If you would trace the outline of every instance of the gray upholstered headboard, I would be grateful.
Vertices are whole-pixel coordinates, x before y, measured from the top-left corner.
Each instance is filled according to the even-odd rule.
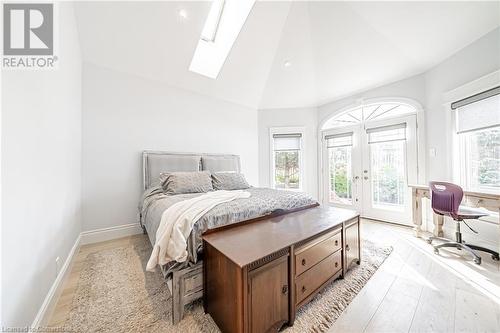
[[[207,170],[212,172],[225,171],[230,171],[241,172],[240,159],[238,155],[227,154],[183,153],[179,153],[156,151],[143,151],[142,155],[143,159],[143,188],[144,190],[155,184],[159,178],[160,173],[164,172],[187,171],[194,171]]]

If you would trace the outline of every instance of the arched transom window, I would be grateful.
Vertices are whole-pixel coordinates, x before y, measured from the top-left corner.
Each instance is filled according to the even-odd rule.
[[[387,102],[389,103],[377,103],[364,105],[350,109],[338,115],[335,115],[323,124],[322,130],[346,126],[350,126],[375,120],[398,117],[399,116],[409,114],[416,113],[416,108],[412,105],[401,103]]]

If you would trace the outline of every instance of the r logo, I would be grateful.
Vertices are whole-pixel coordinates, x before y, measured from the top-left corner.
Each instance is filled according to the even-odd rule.
[[[4,32],[3,39],[3,49],[4,55],[53,55],[53,42],[54,38],[53,34],[54,30],[53,23],[53,4],[45,4],[37,3],[33,4],[19,3],[14,4],[4,4],[3,9]]]

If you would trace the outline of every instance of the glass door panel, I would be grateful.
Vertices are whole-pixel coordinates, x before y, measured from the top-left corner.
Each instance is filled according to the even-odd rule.
[[[360,126],[345,128],[333,130],[324,133],[323,138],[324,145],[323,146],[323,176],[325,180],[325,186],[324,191],[325,195],[324,200],[329,203],[337,206],[359,210],[361,190],[358,185],[359,176],[361,161],[361,153],[359,149],[360,137],[359,139]]]
[[[328,148],[329,162],[329,198],[330,202],[339,204],[352,205],[352,146],[347,146],[345,147],[334,147]]]
[[[376,208],[400,211],[404,211],[406,187],[406,179],[405,152],[404,141],[394,141],[388,142],[373,143],[370,147],[372,206]]]
[[[363,152],[363,198],[362,211],[364,216],[371,218],[402,224],[410,224],[411,213],[410,208],[411,201],[408,183],[416,180],[416,165],[416,119],[414,115],[384,121],[372,122],[366,124]]]

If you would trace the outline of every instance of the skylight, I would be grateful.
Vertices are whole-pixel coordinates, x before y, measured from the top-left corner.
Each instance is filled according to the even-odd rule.
[[[253,7],[255,0],[214,0],[210,10],[190,65],[189,70],[213,79],[217,78],[221,69],[249,14]]]
[[[225,1],[223,0],[213,0],[213,2],[203,29],[201,36],[201,40],[208,42],[214,42],[224,7]]]

